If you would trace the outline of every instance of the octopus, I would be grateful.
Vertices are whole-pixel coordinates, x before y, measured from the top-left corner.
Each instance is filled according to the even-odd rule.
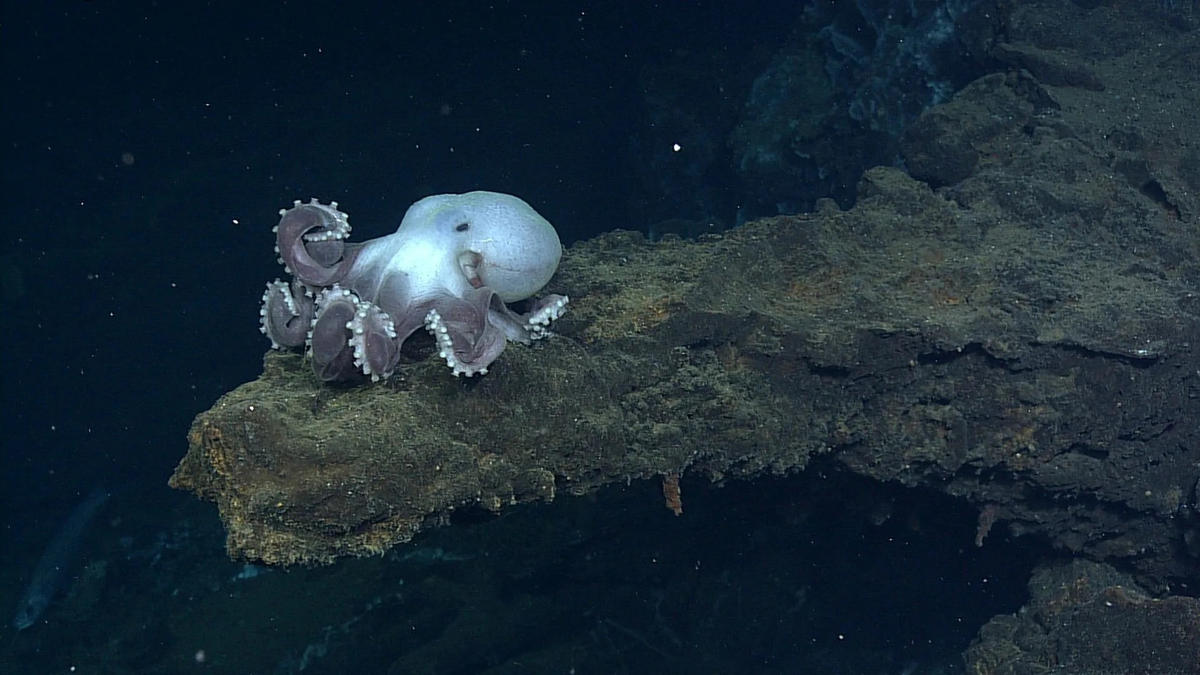
[[[275,349],[305,348],[317,377],[324,381],[342,381],[367,376],[376,381],[390,377],[399,365],[402,344],[420,328],[425,328],[435,339],[437,351],[455,376],[485,375],[510,341],[527,344],[550,335],[549,324],[562,315],[569,301],[565,296],[546,294],[520,313],[508,306],[538,294],[554,276],[563,250],[554,227],[523,200],[507,194],[477,191],[426,197],[409,207],[395,233],[364,242],[349,243],[349,216],[338,209],[338,203],[323,204],[314,199],[280,211],[281,220],[275,229],[277,252],[292,280],[267,283],[260,312],[261,329]]]

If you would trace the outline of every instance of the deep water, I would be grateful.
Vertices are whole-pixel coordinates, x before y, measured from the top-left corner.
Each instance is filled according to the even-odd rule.
[[[271,569],[228,560],[216,508],[166,485],[186,449],[190,421],[227,391],[258,376],[268,343],[257,327],[264,283],[281,275],[270,235],[280,208],[297,199],[337,200],[352,213],[357,241],[390,233],[410,204],[425,195],[483,189],[518,194],[554,224],[566,246],[618,228],[655,238],[717,234],[752,219],[814,210],[824,198],[850,209],[863,171],[878,164],[903,167],[900,139],[917,116],[983,73],[1005,71],[978,46],[999,31],[983,17],[997,3],[938,0],[832,2],[334,3],[4,2],[0,9],[4,231],[0,246],[3,325],[2,486],[0,675],[51,673],[669,673],[951,674],[965,672],[961,655],[990,617],[1019,610],[1033,566],[1059,554],[1032,538],[1012,538],[999,526],[978,546],[979,513],[964,502],[895,485],[868,484],[822,459],[799,474],[720,482],[684,475],[680,517],[666,508],[658,481],[643,481],[494,514],[468,507],[386,555],[313,568]],[[114,491],[98,517],[80,534],[81,559],[37,623],[21,631],[8,624],[44,550],[76,505],[97,485]],[[1160,12],[1179,13],[1183,2],[1162,2]]]

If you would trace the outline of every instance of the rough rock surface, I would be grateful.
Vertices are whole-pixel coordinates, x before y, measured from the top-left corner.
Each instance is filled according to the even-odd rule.
[[[1018,614],[999,616],[986,624],[966,654],[968,672],[983,675],[1013,675],[1044,672],[1086,673],[1098,675],[1110,673],[1154,673],[1158,675],[1190,675],[1200,671],[1200,599],[1176,596],[1156,600],[1134,582],[1107,565],[1084,561],[1044,567],[1035,572],[1029,584],[1031,600]]]
[[[651,244],[632,233],[612,233],[571,249],[550,289],[574,298],[560,336],[534,348],[511,348],[489,376],[463,382],[422,352],[388,385],[335,388],[318,384],[294,355],[269,355],[262,378],[237,389],[197,419],[174,483],[219,503],[233,555],[276,563],[313,562],[382,551],[456,508],[477,505],[497,511],[509,503],[585,492],[609,482],[699,470],[715,479],[800,470],[814,453],[832,452],[855,473],[953,493],[975,502],[986,516],[1098,558],[1123,558],[1164,579],[1184,573],[1184,514],[1194,502],[1200,452],[1196,390],[1196,265],[1180,254],[1196,241],[1182,222],[1116,174],[1089,173],[1086,185],[969,179],[942,196],[897,170],[876,169],[864,178],[857,207],[751,224],[716,240]],[[1033,83],[1019,77],[993,76],[970,89],[1012,106]],[[1054,160],[1082,162],[1072,140],[1058,156],[1027,136],[1043,167]],[[1076,210],[1050,191],[1075,194]]]

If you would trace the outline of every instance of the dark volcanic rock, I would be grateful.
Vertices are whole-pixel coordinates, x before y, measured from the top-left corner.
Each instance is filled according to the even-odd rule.
[[[387,385],[332,388],[316,383],[296,355],[271,354],[261,379],[233,391],[195,421],[189,453],[172,482],[218,502],[234,555],[280,563],[312,562],[382,551],[457,508],[476,505],[495,511],[519,501],[585,493],[609,482],[698,471],[714,479],[801,470],[815,453],[829,453],[857,474],[960,495],[1003,524],[1098,558],[1126,558],[1153,575],[1182,574],[1183,511],[1192,505],[1200,460],[1195,370],[1194,264],[1167,266],[1161,260],[1185,242],[1183,232],[1159,231],[1156,245],[1146,231],[1172,222],[1117,213],[1074,228],[1069,217],[1036,226],[995,205],[987,185],[960,184],[958,193],[971,193],[972,208],[944,198],[895,169],[876,169],[864,178],[857,208],[756,223],[701,243],[647,243],[640,235],[614,232],[571,249],[550,289],[574,298],[558,337],[533,347],[511,346],[487,377],[458,381],[421,353]],[[1038,188],[1002,197],[1050,211],[1059,203]]]
[[[1042,672],[1087,673],[1095,675],[1123,673],[1154,673],[1158,675],[1191,675],[1200,671],[1200,602],[1196,598],[1173,596],[1156,600],[1129,578],[1104,565],[1082,560],[1067,564],[1056,564],[1036,571],[1029,585],[1032,600],[1016,615],[996,617],[984,627],[966,655],[968,672],[1007,675]]]

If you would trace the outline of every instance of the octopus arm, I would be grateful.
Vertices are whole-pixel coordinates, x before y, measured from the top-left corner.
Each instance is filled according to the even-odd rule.
[[[347,215],[337,210],[335,201],[329,206],[318,203],[315,199],[307,204],[297,203],[293,208],[281,211],[281,219],[275,230],[277,250],[287,270],[303,283],[316,288],[332,286],[344,279],[362,245],[348,245],[344,243],[351,230]]]

